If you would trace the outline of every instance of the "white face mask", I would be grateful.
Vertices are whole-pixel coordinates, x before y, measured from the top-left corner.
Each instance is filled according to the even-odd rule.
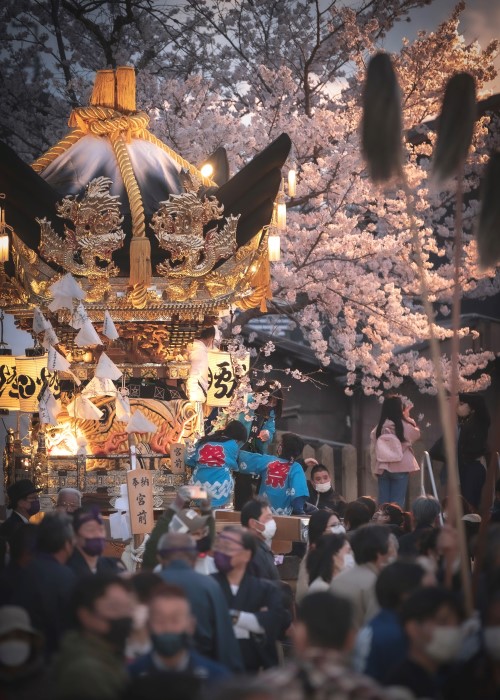
[[[353,568],[355,565],[355,561],[354,557],[352,553],[346,553],[344,556],[344,570]]]
[[[0,662],[6,666],[13,667],[18,667],[24,664],[29,658],[31,651],[31,646],[28,641],[14,639],[10,639],[0,643]]]
[[[484,628],[484,645],[487,653],[490,657],[496,661],[500,661],[500,626],[491,626]]]
[[[346,530],[344,526],[340,523],[330,527],[330,530],[332,534],[346,534]]]
[[[272,540],[276,533],[277,527],[276,521],[274,519],[267,521],[264,525],[264,530],[261,532],[265,540],[268,541]]]
[[[327,481],[327,482],[315,484],[314,485],[315,490],[319,493],[324,493],[330,490],[331,488],[331,481]]]
[[[462,628],[458,626],[457,627],[449,626],[435,626],[431,641],[425,646],[425,652],[435,661],[441,663],[446,663],[450,662],[456,658],[461,646],[463,638]]]

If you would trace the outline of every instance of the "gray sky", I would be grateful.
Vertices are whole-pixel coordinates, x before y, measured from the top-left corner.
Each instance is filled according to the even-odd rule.
[[[486,46],[490,40],[500,38],[500,0],[466,0],[466,8],[462,14],[459,30],[467,42],[477,39],[482,46]],[[419,8],[410,13],[410,21],[398,22],[388,35],[385,41],[385,48],[389,51],[400,49],[402,38],[414,39],[420,30],[432,31],[441,23],[449,17],[459,0],[435,0],[430,5]],[[486,89],[496,92],[500,92],[500,75],[488,85]],[[495,66],[500,74],[500,57],[496,57]]]

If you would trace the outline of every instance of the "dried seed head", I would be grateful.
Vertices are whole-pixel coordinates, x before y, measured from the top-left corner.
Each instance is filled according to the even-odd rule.
[[[500,152],[496,152],[491,157],[486,167],[484,178],[481,187],[481,208],[477,232],[477,242],[480,264],[482,268],[491,267],[500,261]]]
[[[370,176],[374,182],[383,182],[402,173],[402,126],[400,92],[399,86],[392,62],[387,53],[377,53],[369,62],[363,96],[362,141],[362,153],[367,163]]]
[[[438,135],[434,155],[433,172],[438,182],[442,182],[457,173],[461,163],[465,160],[471,143],[476,115],[476,99],[475,80],[470,74],[462,72],[454,75],[447,83],[437,129]]]

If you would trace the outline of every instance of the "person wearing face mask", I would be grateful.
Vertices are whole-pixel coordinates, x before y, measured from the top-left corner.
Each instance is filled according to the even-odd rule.
[[[424,587],[414,592],[402,603],[400,616],[408,641],[408,652],[404,661],[388,675],[386,682],[387,686],[403,686],[411,691],[417,699],[424,698],[428,700],[441,700],[446,677],[446,670],[458,656],[463,640],[462,630],[463,610],[456,596],[449,590],[439,587]]]
[[[436,579],[432,574],[426,573],[422,567],[411,561],[396,561],[385,567],[380,573],[375,585],[375,593],[381,610],[359,631],[356,639],[352,665],[358,672],[367,674],[379,682],[384,683],[391,671],[403,661],[407,653],[407,639],[399,618],[399,611],[404,600],[415,590],[423,585],[435,585]]]
[[[118,573],[123,572],[124,568],[120,560],[116,558],[102,556],[106,543],[104,522],[98,508],[94,506],[80,508],[73,515],[73,525],[75,533],[75,546],[72,554],[66,565],[73,570],[78,577],[99,573]]]
[[[280,581],[279,573],[274,560],[274,556],[271,550],[271,544],[276,532],[277,526],[268,503],[265,499],[259,498],[255,498],[246,503],[241,511],[240,520],[242,526],[246,528],[253,534],[256,539],[256,551],[249,566],[249,573],[257,577],[273,581]]]
[[[201,654],[215,660],[234,671],[241,671],[243,666],[239,649],[235,637],[229,614],[229,608],[220,588],[211,576],[198,573],[194,568],[198,553],[195,541],[189,533],[169,532],[162,536],[158,544],[158,556],[161,566],[160,576],[164,582],[178,586],[184,590],[197,623],[193,638],[195,647]]]
[[[321,537],[325,534],[346,534],[346,530],[344,526],[341,522],[337,514],[325,509],[316,511],[310,515],[307,533],[308,538],[306,554],[300,562],[295,594],[295,599],[298,604],[308,592],[309,584],[309,577],[307,571],[307,559],[308,555],[317,545]]]
[[[387,526],[373,525],[369,527],[358,528],[353,534],[350,541],[356,563],[354,567],[345,570],[331,580],[330,591],[349,599],[353,605],[354,619],[355,625],[358,629],[368,622],[379,610],[379,606],[375,596],[375,584],[380,571],[397,556],[397,540]]]
[[[110,574],[97,574],[80,579],[74,592],[72,614],[74,629],[68,632],[62,642],[60,654],[56,657],[52,671],[54,687],[52,696],[55,700],[84,699],[114,700],[120,698],[128,680],[124,655],[127,638],[132,629],[135,602],[128,582],[118,576]]]
[[[309,492],[309,496],[307,502],[319,509],[327,509],[332,510],[343,516],[346,505],[345,499],[333,490],[330,474],[326,466],[321,464],[317,464],[312,467],[310,474],[310,479],[307,483]]]
[[[332,579],[343,571],[354,566],[354,560],[350,544],[344,534],[328,534],[321,537],[316,547],[310,551],[307,557],[306,565],[309,578],[309,584],[308,593],[329,590]]]
[[[76,575],[66,564],[72,552],[74,534],[70,518],[66,514],[48,513],[37,527],[36,550],[32,558],[19,574],[16,587],[9,602],[25,609],[28,613],[34,627],[41,632],[45,641],[45,653],[48,658],[59,649],[60,640],[68,625],[68,608],[76,581]]]
[[[153,591],[148,607],[148,625],[152,646],[152,650],[135,661],[128,669],[132,678],[161,673],[189,673],[209,684],[229,677],[230,673],[224,666],[202,655],[193,648],[192,639],[196,625],[196,621],[191,612],[189,602],[183,590],[176,586],[163,583]]]
[[[277,587],[270,582],[250,575],[247,570],[256,549],[256,541],[254,536],[242,527],[234,526],[227,526],[217,535],[214,546],[214,561],[220,573],[212,575],[221,588],[228,605],[235,635],[238,640],[246,672],[253,672],[276,665],[278,661],[277,657],[276,642],[281,631],[290,624],[291,618],[284,606],[281,593]]]
[[[15,606],[1,606],[0,611],[0,685],[1,689],[0,694],[1,700],[26,700],[35,696],[41,700],[50,698],[47,680],[46,668],[42,650],[43,644],[41,636],[32,626],[27,612],[22,608]]]
[[[447,683],[443,692],[444,700],[485,700],[498,700],[500,695],[500,595],[497,588],[495,593],[487,600],[483,611],[482,642],[480,650],[464,663],[458,666]]]
[[[66,487],[60,490],[57,495],[56,510],[60,512],[65,512],[71,515],[81,507],[82,496],[81,492],[74,488]]]
[[[9,501],[9,506],[12,510],[10,515],[0,526],[0,537],[10,540],[15,531],[23,525],[28,523],[30,518],[40,512],[40,506],[39,493],[42,489],[36,487],[30,479],[22,479],[15,482],[7,489],[7,493]]]

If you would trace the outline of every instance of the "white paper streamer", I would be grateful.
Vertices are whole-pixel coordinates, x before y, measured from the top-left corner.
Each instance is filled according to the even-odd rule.
[[[88,399],[84,396],[80,395],[67,405],[67,411],[70,417],[88,420],[98,420],[103,416],[103,412]]]
[[[55,295],[53,301],[48,305],[48,309],[53,312],[61,309],[66,308],[72,310],[73,308],[73,299],[71,296],[59,295]]]
[[[132,415],[126,427],[126,432],[131,433],[156,433],[158,429],[156,425],[150,421],[144,416],[140,410],[136,410]]]
[[[50,346],[58,345],[59,340],[53,328],[51,322],[47,321],[48,326],[45,330],[43,339],[41,344],[45,349],[49,349]]]
[[[68,371],[70,367],[70,362],[62,355],[58,352],[52,347],[48,347],[48,354],[47,367],[50,371],[54,371],[58,370],[63,371]]]
[[[52,393],[48,387],[46,387],[39,400],[39,419],[41,424],[58,425],[57,416],[61,411],[62,409],[59,401],[55,399]]]
[[[122,375],[121,371],[111,359],[103,352],[101,355],[95,370],[95,376],[101,378],[107,378],[115,381],[119,379]]]
[[[85,293],[82,288],[77,282],[71,273],[67,273],[61,279],[50,285],[49,289],[52,293],[54,297],[59,296],[82,300],[85,298]]]
[[[115,397],[117,392],[116,387],[110,379],[102,379],[94,376],[82,391],[82,395],[88,398],[92,398],[100,396],[110,396]]]
[[[77,307],[73,313],[72,318],[70,324],[74,329],[81,329],[85,322],[89,320],[88,315],[82,303],[80,302]]]
[[[99,337],[97,333],[90,320],[86,320],[83,324],[79,332],[75,338],[75,344],[80,347],[84,347],[92,345],[102,345],[102,342]]]
[[[103,335],[104,335],[111,340],[113,340],[120,338],[113,320],[108,311],[106,309],[104,317],[103,330]]]
[[[33,314],[33,331],[37,334],[45,331],[50,323],[45,317],[39,308],[35,306]]]
[[[119,391],[116,396],[115,405],[116,420],[120,422],[128,422],[131,417],[131,413],[130,402],[127,396],[123,396]]]

